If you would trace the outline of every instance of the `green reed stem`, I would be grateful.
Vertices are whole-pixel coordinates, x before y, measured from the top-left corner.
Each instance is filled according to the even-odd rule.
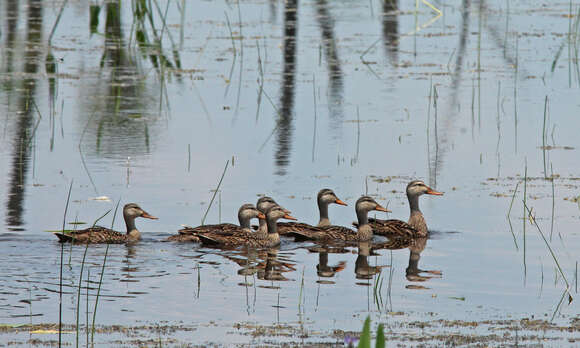
[[[92,320],[91,339],[91,345],[94,346],[94,340],[95,324],[97,311],[98,303],[99,298],[102,285],[106,262],[108,254],[109,246],[110,244],[107,243],[100,276],[99,281],[96,297]]]
[[[61,347],[62,345],[62,300],[63,270],[63,265],[64,243],[60,243],[61,244],[60,263],[60,268],[59,291],[59,337],[58,346]],[[71,180],[67,197],[63,219],[62,232],[63,234],[65,230],[66,221],[66,217],[70,200],[73,182],[75,180]]]
[[[569,287],[570,287],[569,283],[565,275],[555,254],[549,243],[545,237],[538,224],[537,223],[536,219],[532,217],[530,209],[529,209],[525,203],[524,202],[524,206],[528,213],[531,218],[532,221],[537,228],[538,231],[545,243],[552,257],[559,272],[566,284],[566,293],[567,291],[569,296],[570,302],[571,302],[573,298],[572,297],[569,291]]]
[[[554,182],[555,180],[552,163],[550,163],[551,173],[552,194],[552,206],[551,221],[550,240],[551,242],[553,233],[554,225],[555,205],[555,184]]]
[[[216,188],[213,194],[207,209],[201,221],[201,225],[204,225],[205,220],[210,209],[212,205],[216,195],[219,190],[220,187],[228,167],[230,161],[228,159],[224,168],[223,172]]]
[[[79,346],[79,340],[80,320],[80,301],[82,284],[82,280],[84,268],[87,253],[89,246],[89,244],[88,239],[86,245],[83,255],[80,272],[78,286],[77,298],[76,319],[76,347],[78,348]],[[87,287],[88,289],[88,285],[87,283]]]
[[[524,201],[523,222],[523,258],[524,272],[524,276],[528,275],[527,274],[526,257],[526,212],[527,190],[527,160],[526,158],[525,165],[524,184],[523,203]]]

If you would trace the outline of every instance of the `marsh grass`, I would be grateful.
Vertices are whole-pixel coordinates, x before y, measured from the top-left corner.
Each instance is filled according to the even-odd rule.
[[[363,329],[359,341],[358,348],[371,348],[371,340],[372,338],[370,326],[370,316],[367,316],[363,325]],[[376,336],[375,348],[384,348],[385,346],[384,326],[382,323],[378,325]]]
[[[569,290],[570,289],[570,285],[567,279],[553,250],[545,236],[539,226],[535,218],[533,217],[532,212],[528,207],[524,201],[524,207],[528,213],[529,218],[536,227],[546,246],[549,251],[551,256],[560,275],[564,281],[566,286],[564,292],[562,299],[567,292],[568,296],[568,303],[570,303],[574,300]]]
[[[303,267],[301,280],[300,287],[299,295],[298,300],[298,308],[300,314],[302,311],[302,305],[304,289],[304,283],[305,267]]]
[[[80,326],[80,305],[82,284],[83,274],[85,263],[86,257],[89,247],[90,243],[87,241],[83,255],[81,263],[81,267],[79,277],[77,294],[76,315],[76,346],[79,347],[79,342],[80,332],[79,334]],[[110,209],[94,221],[92,227],[95,227],[98,222],[112,211]],[[87,292],[89,285],[87,282]],[[71,245],[73,244],[71,241]],[[117,205],[118,208],[118,202]]]
[[[312,162],[314,162],[315,158],[316,135],[317,127],[317,110],[316,89],[316,84],[315,75],[313,74],[312,86],[313,88],[313,104],[314,118],[313,131],[312,152]],[[357,116],[358,114],[358,106],[357,108]]]
[[[98,306],[99,299],[102,286],[106,263],[108,255],[108,252],[110,244],[108,242],[106,245],[105,252],[101,269],[95,301],[93,312],[92,320],[91,335],[91,345],[94,346],[94,341],[95,325]],[[120,197],[116,205],[112,219],[111,228],[114,226],[114,223],[120,202]]]
[[[548,178],[547,173],[548,173],[547,169],[546,160],[546,140],[547,136],[546,127],[547,113],[548,101],[548,97],[546,94],[545,98],[544,107],[543,118],[542,139],[542,146],[543,160],[544,174],[544,178],[547,179]]]
[[[525,161],[524,179],[523,202],[523,218],[522,216],[523,224],[523,256],[524,276],[524,283],[526,278],[527,273],[526,258],[526,212],[527,190],[527,158]]]
[[[58,340],[58,346],[61,347],[62,345],[62,299],[63,291],[62,293],[63,281],[63,265],[64,247],[64,243],[60,243],[61,245],[60,258],[60,266],[59,271],[60,269],[59,282],[59,320],[58,329],[59,333]],[[62,230],[63,234],[65,230],[66,221],[66,217],[70,200],[71,193],[72,191],[72,187],[74,180],[71,181],[68,192],[63,219]]]
[[[213,193],[212,197],[204,215],[201,221],[201,225],[204,225],[205,220],[210,209],[212,205],[216,195],[220,188],[222,182],[225,175],[230,162],[230,160],[228,159],[225,166],[217,186]]]
[[[512,227],[511,220],[510,216],[513,205],[518,189],[520,182],[517,182],[512,197],[508,211],[507,216],[506,216],[510,227],[510,231],[512,235],[516,250],[519,250],[516,237]]]
[[[555,204],[555,176],[554,176],[552,163],[550,163],[551,174],[550,176],[551,180],[552,196],[552,200],[551,219],[550,240],[552,242],[552,238],[554,226]]]

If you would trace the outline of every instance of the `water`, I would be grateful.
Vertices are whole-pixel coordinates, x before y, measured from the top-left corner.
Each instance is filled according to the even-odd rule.
[[[99,7],[76,1],[67,1],[49,47],[48,39],[64,2],[6,1],[0,13],[2,24],[0,162],[3,230],[1,239],[0,323],[57,323],[60,246],[48,231],[61,228],[69,185],[73,183],[66,222],[82,221],[90,224],[120,202],[136,202],[160,220],[137,221],[144,240],[135,246],[110,246],[96,321],[102,325],[185,325],[195,330],[166,335],[186,341],[227,343],[343,341],[331,335],[334,329],[359,331],[366,316],[418,334],[409,323],[439,319],[472,321],[541,318],[566,326],[579,314],[577,300],[557,307],[566,285],[535,225],[523,213],[523,176],[527,165],[526,202],[548,240],[576,298],[579,205],[578,120],[578,77],[574,55],[574,17],[570,18],[570,4],[513,3],[508,1],[432,3],[444,13],[440,18],[421,2],[417,13],[413,2],[244,2],[240,3],[163,1],[150,4],[154,22],[139,14],[137,2],[107,3]],[[238,207],[268,193],[304,222],[317,222],[316,191],[330,186],[350,207],[331,206],[330,215],[334,224],[349,225],[354,219],[353,204],[360,195],[368,192],[393,211],[391,217],[406,220],[409,207],[403,191],[408,180],[420,178],[446,195],[421,198],[422,209],[433,232],[420,256],[418,277],[409,265],[409,250],[378,251],[366,261],[373,267],[371,279],[360,279],[365,254],[353,247],[327,256],[331,269],[319,276],[316,266],[325,257],[306,249],[313,244],[284,241],[278,251],[260,255],[160,242],[185,224],[199,225],[228,159],[229,167],[205,222],[235,221]],[[63,322],[76,323],[77,289],[84,247],[64,247]],[[309,332],[309,339],[246,335],[249,329],[231,329],[240,323],[266,326],[281,322],[296,330],[291,337]],[[89,246],[83,278],[90,269],[89,315],[93,307],[105,246]],[[85,324],[86,289],[81,288],[80,323]],[[510,221],[506,217],[518,181]],[[556,334],[559,344],[569,343],[565,334]],[[112,213],[99,223],[110,226]],[[114,226],[122,231],[123,223],[118,216]]]

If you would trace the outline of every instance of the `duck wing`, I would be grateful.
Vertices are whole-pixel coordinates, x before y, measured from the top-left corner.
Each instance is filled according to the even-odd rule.
[[[304,223],[298,222],[278,222],[277,225],[277,231],[279,235],[286,235],[291,234],[294,232],[316,230],[318,227]]]
[[[395,219],[389,219],[385,220],[379,219],[369,218],[369,224],[372,228],[375,235],[390,236],[396,236],[408,238],[412,238],[419,235],[419,231],[407,223],[403,221]],[[354,222],[352,225],[358,227],[358,223]]]
[[[233,230],[241,226],[229,223],[222,223],[224,224],[219,224],[203,225],[195,227],[184,227],[177,232],[180,234],[192,234],[210,232],[218,231]]]
[[[81,230],[63,233],[59,232],[53,233],[59,238],[59,242],[85,243],[94,244],[106,243],[111,244],[117,244],[126,243],[128,240],[127,235],[101,226],[96,226]]]

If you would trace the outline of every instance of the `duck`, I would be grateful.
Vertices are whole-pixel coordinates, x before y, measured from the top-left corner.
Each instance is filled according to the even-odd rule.
[[[308,230],[294,231],[289,234],[295,236],[297,240],[313,240],[321,242],[358,242],[371,240],[373,236],[373,230],[368,223],[368,212],[374,210],[386,212],[390,212],[389,210],[383,207],[370,196],[362,196],[356,201],[355,208],[358,220],[358,228],[356,232],[348,228],[341,226],[315,227]]]
[[[440,196],[444,194],[434,190],[428,186],[421,180],[413,180],[406,186],[406,193],[410,207],[410,216],[408,222],[395,219],[382,220],[380,219],[369,219],[369,224],[372,228],[375,234],[390,237],[417,238],[425,237],[429,234],[425,218],[419,208],[419,197],[424,194]]]
[[[280,238],[277,229],[276,220],[283,218],[293,220],[298,220],[290,215],[282,208],[276,205],[269,208],[264,216],[260,218],[260,225],[257,232],[252,232],[248,230],[240,231],[236,233],[225,231],[221,233],[211,232],[203,233],[198,235],[201,243],[205,245],[231,248],[233,247],[244,246],[260,248],[270,248],[280,244]]]
[[[344,206],[348,205],[338,198],[336,194],[331,189],[325,188],[319,191],[317,195],[317,202],[320,216],[318,224],[314,226],[305,223],[297,222],[278,222],[278,233],[281,235],[291,234],[293,232],[308,230],[317,230],[317,228],[322,228],[327,229],[333,227],[333,228],[348,229],[343,232],[354,232],[346,227],[331,225],[328,215],[328,206],[331,204],[336,204]]]
[[[243,204],[238,211],[238,217],[239,225],[228,223],[205,225],[194,227],[186,227],[178,231],[178,234],[168,237],[166,241],[187,242],[199,242],[199,234],[212,232],[219,233],[233,234],[243,232],[250,232],[250,222],[252,218],[256,218],[265,217],[264,214],[257,210],[255,206],[251,204]]]
[[[61,243],[69,242],[74,243],[99,244],[119,244],[135,242],[141,239],[141,235],[135,224],[135,219],[139,217],[156,220],[158,218],[149,214],[145,211],[136,203],[129,203],[123,206],[123,214],[127,230],[127,233],[118,232],[111,229],[100,226],[94,226],[86,229],[63,233],[58,231],[54,233],[58,238]]]

